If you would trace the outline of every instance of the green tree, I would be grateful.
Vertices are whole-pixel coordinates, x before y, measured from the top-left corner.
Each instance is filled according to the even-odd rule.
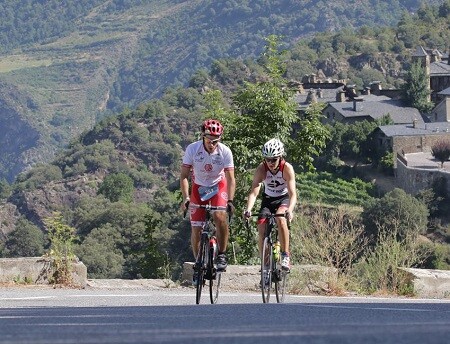
[[[420,111],[424,113],[428,112],[432,109],[433,105],[429,100],[430,92],[428,75],[426,73],[425,69],[421,66],[420,62],[416,62],[411,65],[410,71],[409,70],[405,79],[405,82],[402,88],[403,95],[406,105],[416,108]]]
[[[75,252],[80,259],[86,265],[89,278],[121,278],[125,260],[122,253],[117,245],[120,241],[120,231],[115,228],[110,224],[104,224],[99,228],[95,228],[90,232],[82,243],[74,249]]]
[[[118,173],[116,174],[111,174],[105,177],[103,181],[99,187],[98,193],[103,195],[107,198],[112,202],[122,201],[127,202],[131,202],[133,198],[134,186],[133,180],[127,175],[123,173]]]
[[[0,179],[0,199],[2,198],[6,198],[9,196],[11,189],[11,188],[8,182],[3,178],[4,179]]]
[[[252,171],[261,160],[261,148],[265,142],[272,138],[276,137],[284,143],[290,159],[298,163],[298,167],[307,170],[312,168],[313,157],[318,155],[324,146],[329,135],[327,130],[320,122],[320,107],[316,105],[307,110],[303,116],[299,116],[297,112],[297,105],[294,99],[295,89],[288,86],[288,82],[284,77],[286,69],[284,56],[285,52],[279,50],[279,36],[272,35],[267,38],[267,44],[259,62],[264,67],[265,73],[257,82],[247,82],[232,96],[233,104],[240,112],[217,111],[219,118],[225,122],[225,138],[234,153],[236,178],[237,182],[236,204],[244,204],[248,188],[251,183]],[[233,255],[246,262],[254,255],[256,246],[243,225],[239,216],[235,222],[231,245],[236,251]],[[215,108],[219,107],[216,102]]]
[[[5,243],[5,256],[12,257],[33,257],[40,256],[44,253],[45,237],[41,229],[24,218],[22,217],[17,221],[15,230],[9,234]]]

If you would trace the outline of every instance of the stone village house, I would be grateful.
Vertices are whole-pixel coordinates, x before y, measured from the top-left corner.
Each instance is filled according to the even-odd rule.
[[[450,60],[448,54],[445,55],[435,49],[431,50],[418,47],[412,57],[414,61],[420,61],[429,76],[430,98],[436,105],[429,115],[423,117],[416,108],[403,107],[399,100],[400,96],[400,90],[383,90],[380,82],[375,81],[363,91],[364,96],[358,96],[353,85],[347,85],[343,82],[333,82],[309,76],[298,85],[299,91],[297,97],[300,111],[310,103],[318,101],[327,104],[323,111],[324,122],[330,124],[337,121],[350,124],[363,120],[374,121],[388,114],[393,121],[393,125],[380,126],[374,131],[375,143],[380,150],[393,152],[396,157],[394,163],[397,185],[406,191],[413,194],[422,189],[430,187],[434,180],[441,177],[446,178],[448,191],[450,193],[450,162],[445,163],[443,169],[439,168],[440,164],[431,156],[431,147],[439,140],[450,140]]]

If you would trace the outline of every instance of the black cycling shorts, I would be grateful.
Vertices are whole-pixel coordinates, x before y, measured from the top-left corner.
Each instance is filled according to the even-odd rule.
[[[280,206],[283,205],[287,207],[289,203],[289,194],[285,193],[287,194],[277,197],[271,197],[265,194],[263,194],[262,198],[261,207],[259,213],[270,213],[275,214]]]

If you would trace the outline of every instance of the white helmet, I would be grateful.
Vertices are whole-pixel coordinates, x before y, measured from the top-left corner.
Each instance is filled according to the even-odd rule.
[[[283,143],[279,140],[274,138],[265,143],[262,149],[262,153],[263,157],[267,158],[280,157],[284,155],[284,147]]]

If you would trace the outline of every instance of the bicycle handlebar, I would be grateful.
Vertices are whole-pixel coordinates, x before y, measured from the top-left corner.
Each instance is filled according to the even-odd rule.
[[[217,210],[226,211],[229,213],[229,223],[231,220],[231,213],[229,210],[228,206],[213,206],[209,204],[201,205],[194,204],[190,205],[189,203],[191,202],[187,201],[185,204],[186,208],[184,212],[183,218],[185,218],[187,213],[187,211],[189,208],[190,207],[204,209],[211,211]]]
[[[194,208],[200,208],[208,210],[213,210],[211,211],[218,210],[222,210],[227,211],[228,208],[225,206],[213,206],[209,204],[204,205],[200,205],[194,204],[190,206]]]
[[[256,214],[251,214],[250,217],[255,217],[264,218],[269,219],[267,218],[285,217],[287,221],[288,226],[290,226],[290,222],[288,218],[287,217],[287,213],[279,213],[275,214],[269,213],[260,213]],[[246,221],[246,228],[249,229],[249,218],[246,218],[245,223]]]

